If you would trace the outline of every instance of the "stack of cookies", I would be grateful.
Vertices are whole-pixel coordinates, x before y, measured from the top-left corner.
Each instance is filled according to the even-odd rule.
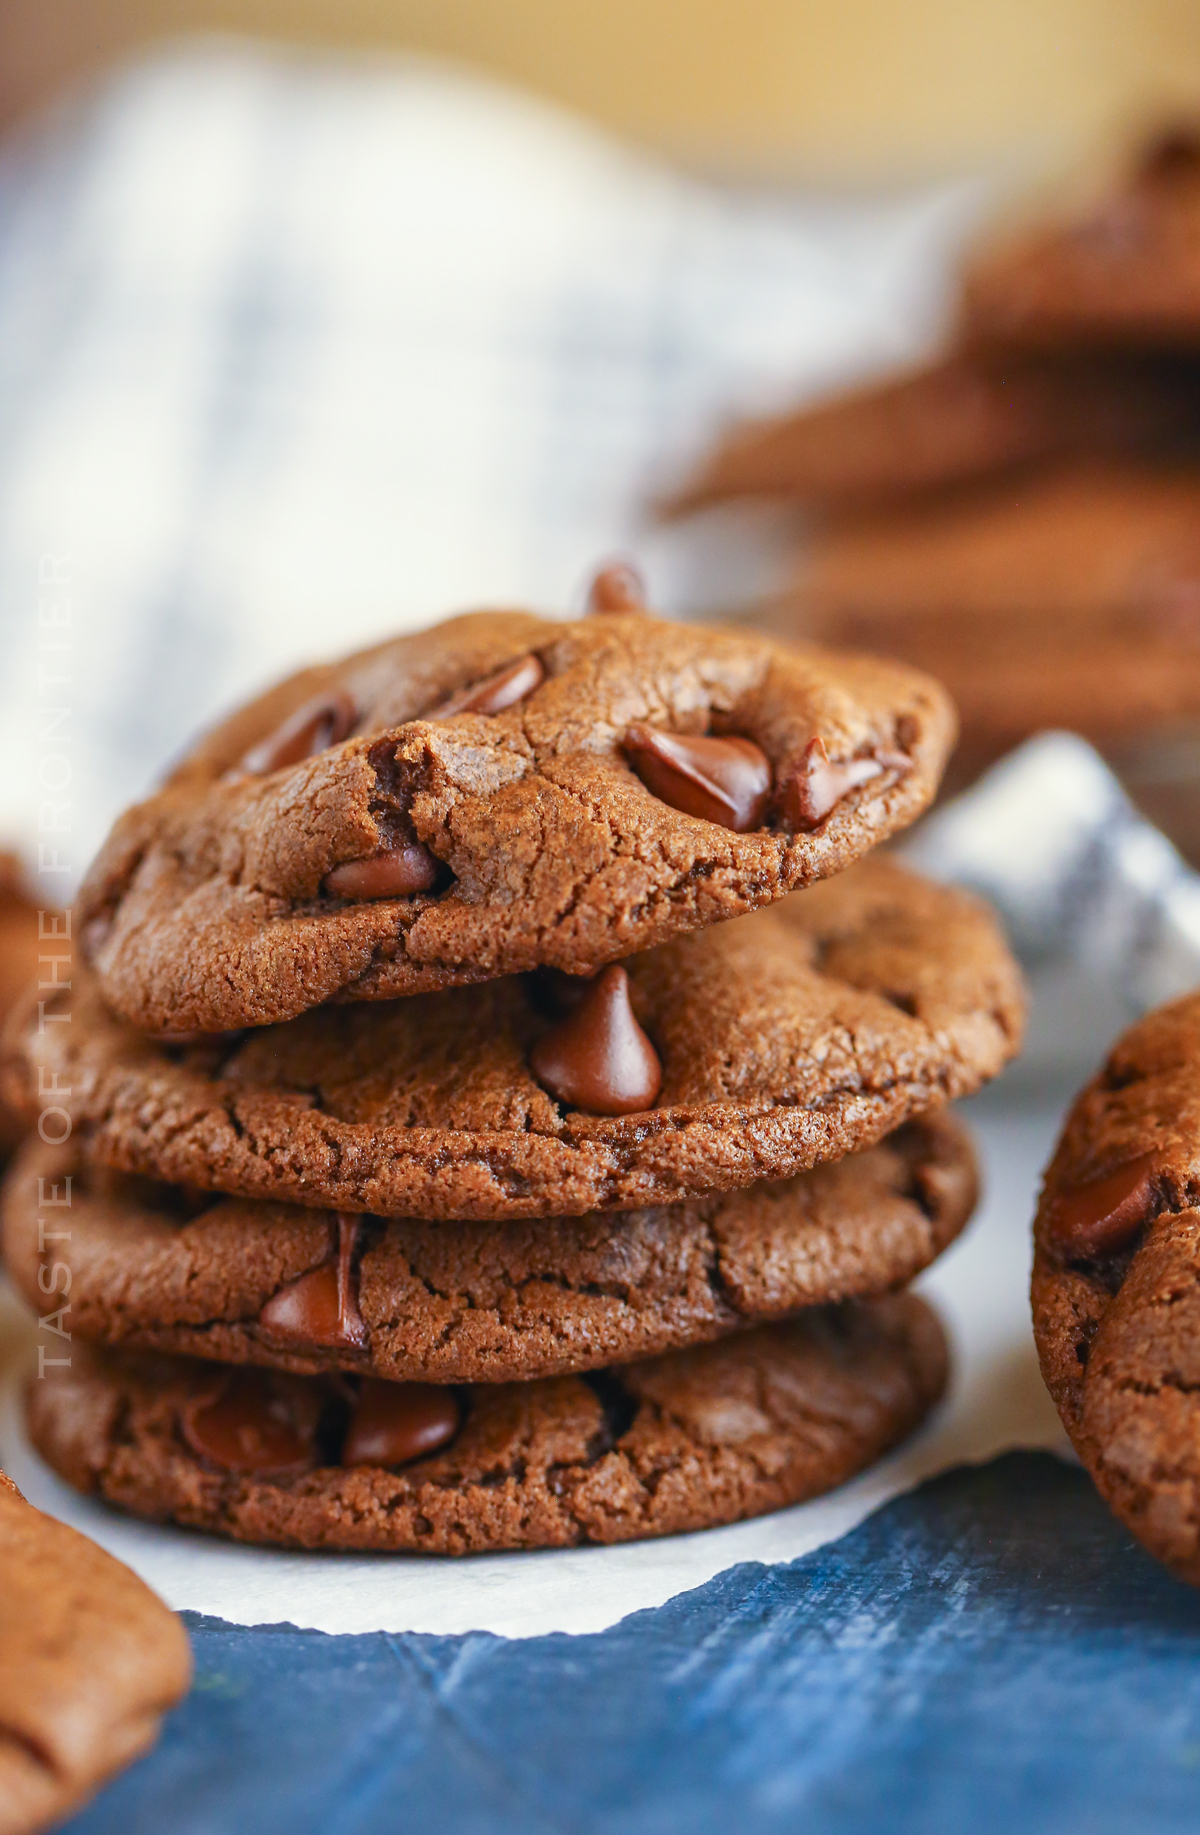
[[[944,1105],[993,1076],[1017,1049],[1024,1010],[1019,976],[991,915],[972,899],[866,855],[931,802],[955,734],[943,690],[907,666],[653,619],[628,573],[609,569],[574,623],[504,612],[469,615],[290,679],[205,737],[153,797],[120,820],[87,879],[74,919],[86,967],[9,1029],[7,1082],[26,1101],[70,1101],[70,1137],[27,1146],[8,1180],[3,1227],[8,1268],[41,1315],[51,1292],[71,1332],[70,1361],[29,1384],[32,1440],[69,1482],[140,1515],[288,1546],[457,1552],[626,1540],[725,1523],[813,1496],[864,1468],[917,1426],[943,1390],[947,1355],[937,1318],[904,1288],[963,1228],[976,1190],[970,1141]]]
[[[1085,216],[1043,228],[976,258],[965,276],[959,324],[952,345],[927,366],[810,409],[736,431],[714,452],[677,503],[679,509],[735,498],[771,497],[803,512],[804,532],[792,586],[752,614],[765,628],[820,641],[862,645],[931,669],[950,686],[963,716],[965,742],[954,762],[961,783],[1028,735],[1053,726],[1079,731],[1102,750],[1147,812],[1200,860],[1200,261],[1200,129],[1157,138]]]

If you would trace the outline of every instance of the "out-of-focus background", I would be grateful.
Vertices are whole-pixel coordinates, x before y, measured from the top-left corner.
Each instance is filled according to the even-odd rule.
[[[252,34],[281,44],[429,52],[450,57],[576,110],[623,137],[704,172],[783,183],[884,186],[983,169],[1041,173],[1144,113],[1194,104],[1200,84],[1200,15],[1186,0],[941,0],[578,0],[4,0],[0,103],[8,120],[57,93],[65,77],[96,71],[123,53],[184,35],[211,32]]]
[[[577,605],[588,568],[616,550],[634,555],[664,612],[774,619],[775,629],[899,650],[950,674],[981,744],[965,749],[958,781],[1039,726],[1078,724],[1194,853],[1200,690],[1186,632],[1200,561],[1191,472],[1173,482],[1082,484],[1084,508],[1026,510],[1001,466],[998,490],[1017,521],[999,534],[985,474],[962,534],[957,476],[927,528],[891,503],[874,522],[830,513],[810,472],[725,490],[667,516],[729,430],[957,350],[961,267],[980,237],[1116,183],[1138,140],[1200,112],[1200,12],[1179,0],[790,0],[607,0],[90,0],[2,0],[0,26],[0,836],[38,858],[40,739],[46,709],[69,697],[76,774],[65,868],[45,890],[67,896],[112,818],[207,719],[293,665],[474,604],[520,601],[564,612]],[[1098,688],[1059,696],[1090,616],[1128,622],[1124,571],[1174,623],[1135,720],[1085,715],[1142,645],[1141,625],[1094,662]],[[962,663],[963,552],[987,580],[971,630],[995,627],[1007,672]],[[1177,377],[1124,381],[1104,371],[1100,387],[1160,421]],[[1084,592],[1064,588],[1096,525],[1129,535]],[[914,434],[889,423],[892,447],[938,447],[946,429],[918,391]],[[47,679],[46,595],[69,603],[70,638]],[[1085,375],[1068,413],[1035,377],[1033,418],[1068,420],[1093,390]],[[897,619],[880,618],[914,541],[922,542]],[[1069,628],[1052,660],[1030,651],[1030,632]],[[1085,470],[1114,443],[1108,420],[1077,457]],[[1010,357],[985,385],[1007,413]],[[1145,737],[1166,708],[1169,746]]]
[[[1137,1013],[1200,982],[1200,6],[1194,0],[0,0],[0,966],[34,952],[33,909],[66,901],[112,821],[198,728],[288,669],[470,607],[517,602],[563,616],[577,610],[599,562],[629,556],[644,573],[653,607],[769,628],[783,637],[883,650],[921,663],[949,684],[964,713],[946,801],[901,846],[935,875],[984,890],[998,908],[1034,985],[1032,1037],[1016,1076],[975,1107],[990,1191],[984,1218],[933,1279],[955,1339],[957,1376],[928,1460],[987,1460],[998,1448],[1060,1443],[1036,1374],[1028,1320],[1028,1219],[1061,1110],[1120,1029]],[[891,1822],[934,1827],[962,1777],[999,1826],[1140,1826],[1150,1777],[1193,1825],[1195,1745],[1180,1744],[1194,1668],[1190,1630],[1143,1579],[1071,1548],[1073,1519],[1043,1512],[1022,1571],[1012,1526],[1030,1520],[1027,1481],[987,1472],[925,1543],[882,1529],[863,1569],[767,1575],[708,1620],[647,1620],[668,1667],[630,1700],[629,1768],[686,1769],[691,1807],[782,1827],[797,1805],[887,1804]],[[388,1780],[346,1806],[347,1755],[326,1759],[361,1709],[336,1644],[308,1672],[306,1689],[274,1689],[290,1726],[264,1712],[270,1658],[239,1701],[223,1657],[194,1697],[218,1717],[183,1723],[103,1826],[151,1826],[157,1804],[189,1802],[196,1825],[221,1794],[265,1801],[248,1731],[299,1757],[277,1820],[306,1792],[339,1824],[398,1798]],[[205,1612],[263,1617],[262,1573],[302,1601],[306,1620],[335,1630],[395,1622],[395,1579],[365,1578],[370,1620],[348,1620],[356,1594],[315,1557],[300,1582],[272,1556],[244,1566],[141,1525],[132,1532],[87,1503],[91,1529]],[[418,1741],[432,1702],[467,1790],[493,1776],[484,1695],[446,1694],[440,1671],[414,1661]],[[562,1566],[561,1606],[539,1557],[522,1582],[505,1576],[500,1630],[593,1627],[597,1591]],[[649,1603],[731,1559],[727,1542],[695,1537],[697,1568],[666,1544],[619,1574],[615,1611]],[[475,1575],[411,1579],[429,1631],[480,1625]],[[531,1737],[529,1793],[506,1760],[498,1777],[506,1814],[555,1817],[547,1739]],[[800,1592],[819,1619],[833,1590],[852,1600],[845,1638],[816,1627],[830,1683],[797,1667]],[[785,1713],[774,1768],[746,1770],[748,1726],[779,1720],[780,1681],[818,1720],[797,1739]],[[930,1568],[954,1631],[933,1630],[886,1573]],[[983,1538],[985,1581],[961,1584],[931,1548]],[[570,1789],[588,1794],[622,1739],[621,1706]],[[572,1827],[620,1817],[627,1785],[605,1778]],[[688,1722],[672,1758],[658,1681]],[[747,1559],[792,1550],[746,1526]],[[963,1636],[970,1686],[958,1691],[947,1663]],[[706,1742],[726,1795],[692,1765]],[[857,1799],[856,1752],[879,1758]]]

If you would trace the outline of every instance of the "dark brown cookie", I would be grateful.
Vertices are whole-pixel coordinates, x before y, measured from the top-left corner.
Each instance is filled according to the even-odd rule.
[[[21,865],[16,856],[0,850],[0,1026],[34,979],[40,977],[50,986],[56,978],[69,979],[71,948],[65,915],[50,907],[40,913],[29,894]],[[0,1160],[14,1148],[25,1129],[20,1114],[0,1101]],[[39,954],[48,959],[39,966]]]
[[[444,1554],[624,1541],[695,1530],[771,1511],[827,1491],[867,1466],[914,1429],[943,1391],[947,1358],[940,1325],[925,1303],[908,1294],[806,1312],[789,1321],[609,1372],[455,1391],[295,1376],[111,1352],[83,1351],[59,1380],[30,1384],[29,1426],[36,1447],[70,1483],[137,1514],[171,1520],[239,1539],[312,1548],[405,1549]]]
[[[944,1112],[908,1124],[876,1148],[793,1178],[707,1199],[626,1214],[478,1224],[349,1217],[287,1206],[193,1194],[83,1167],[71,1152],[30,1144],[11,1173],[4,1200],[3,1245],[8,1268],[28,1301],[43,1313],[54,1262],[70,1269],[69,1326],[76,1338],[312,1373],[340,1368],[403,1382],[494,1382],[564,1374],[659,1354],[813,1305],[890,1291],[907,1283],[948,1245],[969,1217],[978,1190],[974,1156],[962,1125]],[[39,1240],[38,1180],[58,1184],[73,1177],[69,1244]]]
[[[1200,398],[1200,366],[1181,358],[1146,354],[1101,356],[1087,353],[1004,355],[956,350],[932,365],[783,416],[737,429],[721,443],[669,509],[672,514],[732,498],[773,496],[818,512],[855,510],[939,491],[1073,457],[1171,452],[1194,434]]]
[[[1035,1333],[1043,1374],[1076,1449],[1108,1503],[1144,1545],[1183,1579],[1200,1585],[1200,1114],[1200,995],[1193,995],[1150,1014],[1121,1037],[1100,1074],[1077,1098],[1046,1176],[1036,1223],[1032,1301]]]
[[[558,1033],[557,988],[518,977],[388,1004],[331,1006],[243,1038],[184,1046],[157,1044],[111,1018],[83,976],[76,976],[69,1025],[31,1015],[10,1070],[12,1088],[71,1087],[77,1136],[102,1163],[178,1183],[341,1210],[444,1219],[570,1215],[641,1208],[785,1176],[871,1144],[915,1114],[978,1088],[1014,1055],[1024,1022],[1021,980],[992,914],[969,896],[882,862],[867,862],[770,910],[670,943],[628,962],[628,994],[663,1070],[657,1103],[636,1113],[592,1114],[554,1099],[532,1074],[539,1044]]]
[[[938,668],[963,713],[963,740],[953,760],[952,780],[960,782],[1033,733],[1059,727],[1078,731],[1116,759],[1134,738],[1200,717],[1200,471],[1083,468],[1049,471],[1016,491],[995,486],[921,508],[827,528],[815,537],[797,574],[795,588],[755,618],[780,633],[864,646]]]
[[[61,1819],[155,1741],[161,1716],[187,1692],[191,1670],[189,1643],[180,1621],[130,1570],[78,1533],[30,1506],[0,1473],[0,1835],[27,1835]]]
[[[216,729],[174,772],[161,793],[121,818],[88,875],[79,904],[82,940],[110,1006],[148,1031],[218,1030],[283,1020],[332,998],[360,1001],[414,994],[548,965],[575,974],[749,910],[841,868],[914,818],[933,798],[954,736],[953,709],[937,684],[896,665],[618,613],[562,623],[518,613],[477,613],[293,678]],[[859,768],[835,798],[815,808],[807,794],[816,748]],[[674,735],[674,755],[655,756]]]
[[[1155,139],[1109,195],[1079,218],[1034,231],[978,258],[966,281],[964,319],[968,336],[981,341],[1036,348],[1086,344],[1174,344],[1194,349],[1200,332],[1200,131],[1193,122]]]

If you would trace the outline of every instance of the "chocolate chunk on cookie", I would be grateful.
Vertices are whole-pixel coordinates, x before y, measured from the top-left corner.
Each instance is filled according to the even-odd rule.
[[[1026,348],[1073,345],[1172,344],[1194,348],[1200,329],[1200,130],[1193,122],[1152,142],[1108,195],[1080,217],[1032,231],[979,257],[966,278],[964,322],[969,338]]]
[[[78,1533],[30,1506],[0,1473],[0,1829],[7,1835],[25,1835],[58,1821],[87,1799],[101,1784],[148,1749],[157,1736],[160,1717],[187,1692],[191,1668],[188,1641],[180,1621],[129,1569]]]
[[[974,1155],[962,1125],[944,1112],[911,1122],[873,1149],[784,1181],[666,1207],[621,1214],[498,1223],[437,1223],[356,1216],[198,1194],[86,1167],[73,1152],[30,1144],[9,1176],[2,1219],[5,1262],[30,1303],[45,1310],[39,1272],[64,1259],[71,1270],[70,1325],[75,1338],[311,1373],[342,1368],[405,1383],[497,1382],[570,1373],[658,1354],[814,1305],[891,1291],[907,1283],[945,1248],[966,1222],[977,1194]],[[37,1193],[72,1177],[71,1241],[39,1250]]]
[[[698,1529],[771,1511],[827,1491],[867,1466],[914,1429],[943,1391],[947,1357],[940,1325],[925,1303],[908,1294],[807,1311],[786,1322],[611,1371],[457,1390],[249,1370],[227,1372],[195,1362],[84,1349],[58,1378],[29,1385],[28,1416],[34,1445],[69,1482],[135,1514],[187,1524],[240,1540],[313,1548],[392,1549],[445,1554],[625,1541]]]
[[[935,364],[731,433],[669,508],[674,514],[735,497],[778,498],[812,510],[843,511],[883,505],[1031,469],[1052,460],[1172,451],[1193,432],[1200,403],[1200,364],[1167,355],[1099,355],[1092,353],[1018,354],[957,350]]]
[[[1020,1044],[1024,1002],[1019,974],[992,915],[969,895],[873,860],[761,913],[665,944],[625,963],[633,1014],[661,1066],[662,1086],[652,1105],[632,1114],[570,1106],[563,1084],[539,1082],[540,1045],[561,1034],[563,1011],[582,991],[564,977],[516,977],[387,1004],[331,1006],[244,1036],[171,1045],[149,1039],[114,1020],[83,975],[76,975],[69,1026],[31,1014],[7,1084],[31,1100],[37,1085],[72,1088],[76,1135],[102,1163],[177,1183],[340,1210],[447,1219],[555,1216],[640,1208],[786,1176],[871,1144],[915,1114],[976,1089],[1007,1062]],[[605,1042],[585,1039],[590,1054],[603,1059]]]
[[[1032,1299],[1034,1326],[1042,1372],[1072,1441],[1106,1501],[1146,1547],[1183,1579],[1200,1585],[1200,996],[1194,994],[1150,1014],[1121,1037],[1100,1074],[1077,1098],[1046,1176],[1036,1222]]]
[[[109,1006],[151,1032],[224,1030],[285,1020],[329,999],[368,1001],[427,992],[547,965],[577,976],[672,937],[746,912],[840,869],[913,819],[933,798],[955,733],[953,710],[939,686],[902,666],[619,612],[563,623],[512,612],[472,614],[293,678],[216,729],[182,762],[158,794],[120,819],[89,873],[78,904],[81,939]],[[834,762],[851,768],[841,795],[815,819],[804,820],[793,792],[817,739]]]

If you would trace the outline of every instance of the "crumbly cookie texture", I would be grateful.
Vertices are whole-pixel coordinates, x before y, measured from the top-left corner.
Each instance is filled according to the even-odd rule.
[[[338,1464],[345,1378],[306,1378],[270,1373],[276,1421],[319,1418],[308,1468],[275,1477],[222,1470],[193,1451],[181,1423],[223,1375],[209,1364],[86,1350],[55,1380],[29,1386],[29,1430],[41,1453],[69,1482],[138,1515],[183,1523],[240,1540],[313,1548],[405,1549],[444,1554],[626,1541],[705,1528],[796,1503],[843,1482],[912,1431],[944,1390],[945,1340],[932,1310],[912,1295],[901,1295],[802,1313],[789,1321],[610,1372],[473,1388],[459,1395],[464,1418],[449,1447],[401,1468]]]
[[[1108,1504],[1143,1544],[1181,1578],[1200,1585],[1200,1034],[1200,996],[1193,995],[1154,1012],[1128,1031],[1074,1105],[1047,1173],[1036,1221],[1032,1303],[1035,1334],[1043,1375],[1077,1451]]]
[[[664,1081],[654,1108],[622,1115],[595,1115],[557,1103],[532,1074],[529,1054],[553,1024],[537,981],[521,977],[378,1005],[332,1006],[246,1037],[175,1046],[157,1043],[114,1020],[82,974],[75,977],[69,1026],[34,1011],[17,1033],[7,1084],[30,1100],[38,1085],[72,1089],[75,1135],[102,1163],[176,1183],[341,1210],[452,1219],[552,1216],[641,1208],[787,1176],[872,1144],[911,1117],[978,1088],[1015,1054],[1023,1030],[1024,998],[1020,976],[992,914],[967,894],[873,860],[766,911],[665,945],[627,962],[632,1007],[660,1057]]]
[[[10,1175],[4,1198],[2,1247],[10,1273],[31,1303],[45,1308],[37,1277],[58,1257],[53,1244],[39,1251],[37,1192],[72,1177],[70,1323],[76,1338],[309,1373],[340,1368],[402,1382],[494,1382],[564,1374],[658,1354],[815,1305],[894,1290],[910,1281],[953,1240],[973,1209],[978,1180],[969,1136],[950,1114],[940,1113],[909,1123],[876,1148],[796,1177],[706,1199],[618,1215],[449,1225],[394,1218],[354,1218],[349,1317],[363,1327],[330,1331],[319,1302],[336,1278],[340,1237],[335,1216],[294,1206],[203,1196],[85,1167],[73,1152],[30,1144]],[[310,1333],[272,1326],[272,1303],[281,1293],[308,1299]]]
[[[0,1835],[31,1835],[81,1805],[105,1780],[147,1750],[157,1736],[160,1718],[187,1691],[191,1667],[188,1640],[180,1622],[130,1570],[78,1533],[30,1506],[6,1477],[0,1473]]]
[[[757,907],[844,866],[914,819],[933,799],[956,731],[952,707],[939,685],[903,665],[628,613],[558,622],[516,612],[471,614],[292,678],[209,734],[155,795],[119,820],[88,875],[78,906],[81,941],[110,1007],[150,1032],[208,1031],[279,1022],[330,999],[384,1000],[549,965],[574,975]],[[745,833],[670,804],[643,783],[624,747],[639,727],[675,735],[746,739],[762,755],[769,789],[762,824]],[[821,812],[796,797],[818,740],[829,759],[880,767]],[[500,672],[501,689],[473,697],[499,710],[444,710]]]

